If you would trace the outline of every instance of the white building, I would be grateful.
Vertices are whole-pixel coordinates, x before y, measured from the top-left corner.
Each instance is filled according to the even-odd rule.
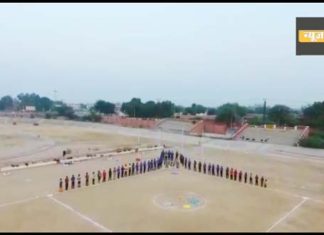
[[[35,106],[25,106],[25,110],[23,111],[30,112],[35,112],[36,110]]]

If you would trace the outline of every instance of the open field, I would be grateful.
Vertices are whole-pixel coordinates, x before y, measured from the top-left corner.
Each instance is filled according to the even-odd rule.
[[[64,148],[72,148],[72,153],[80,147],[79,154],[86,154],[92,148],[103,150],[127,145],[134,146],[140,143],[154,144],[163,143],[181,151],[189,158],[237,168],[254,174],[263,175],[268,179],[268,189],[182,169],[164,168],[160,170],[87,187],[83,186],[84,177],[82,177],[82,188],[58,193],[58,179],[66,175],[79,174],[106,169],[129,162],[133,162],[137,158],[145,159],[159,156],[159,151],[154,151],[101,158],[77,163],[68,166],[54,165],[0,173],[0,231],[217,231],[324,231],[324,163],[323,152],[309,149],[235,141],[225,141],[144,130],[125,128],[115,126],[86,123],[53,122],[46,120],[38,126],[20,122],[15,126],[4,122],[0,123],[2,142],[0,146],[0,164],[6,165],[14,160],[16,162],[60,156]],[[189,194],[196,195],[202,204],[196,208],[184,208],[184,198]],[[180,203],[178,208],[165,208],[160,202],[168,199],[173,199]]]

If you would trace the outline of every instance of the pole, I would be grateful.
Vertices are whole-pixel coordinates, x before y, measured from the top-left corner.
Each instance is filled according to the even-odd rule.
[[[265,124],[266,120],[266,116],[265,118],[266,114],[266,99],[264,99],[263,113],[263,124]]]

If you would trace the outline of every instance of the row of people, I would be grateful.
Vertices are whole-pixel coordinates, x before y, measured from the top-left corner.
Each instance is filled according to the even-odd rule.
[[[185,169],[191,170],[192,169],[197,172],[201,172],[205,174],[214,175],[221,177],[224,175],[226,179],[247,183],[258,185],[262,187],[267,187],[267,179],[263,176],[259,177],[257,174],[253,177],[252,173],[245,172],[232,168],[226,167],[224,171],[223,165],[209,163],[207,164],[200,161],[199,162],[195,160],[192,163],[191,159],[184,156],[184,155],[177,152],[175,154],[171,150],[167,151],[161,151],[161,155],[165,157],[163,158],[166,166],[171,165],[171,166],[175,164],[178,169],[179,167],[178,161]],[[225,170],[225,175],[224,173]]]
[[[161,168],[163,163],[163,159],[159,158],[153,158],[155,159],[146,160],[134,163],[135,162],[111,168],[106,171],[105,169],[101,171],[99,169],[96,174],[93,170],[91,180],[92,185],[95,185],[97,181],[97,183],[105,182],[125,177],[139,174],[143,174],[150,171],[156,170]],[[64,186],[65,190],[69,190],[69,186],[71,182],[71,190],[77,187],[80,188],[81,186],[81,176],[79,173],[77,177],[73,174],[70,179],[67,175],[64,180]],[[90,176],[87,171],[84,177],[85,177],[85,186],[90,186]],[[63,180],[64,179],[60,178],[59,187],[59,191],[63,191]]]
[[[253,177],[252,173],[249,174],[249,178],[247,172],[238,171],[237,169],[226,167],[226,170],[222,165],[216,164],[207,163],[199,161],[194,160],[192,164],[191,159],[184,156],[183,154],[169,150],[167,151],[162,150],[159,158],[155,158],[134,163],[127,164],[112,168],[110,167],[108,171],[104,170],[102,171],[98,170],[97,173],[92,172],[92,184],[94,185],[96,182],[96,177],[98,183],[121,178],[137,174],[141,174],[152,170],[161,169],[163,165],[167,168],[167,167],[172,166],[180,167],[180,165],[186,169],[191,170],[202,173],[222,177],[225,175],[226,179],[247,183],[249,179],[249,184],[253,184],[253,178],[255,185],[259,185],[259,177],[257,174]],[[69,190],[69,181],[71,181],[71,188],[74,189],[77,181],[77,187],[81,187],[81,177],[78,173],[77,179],[73,174],[70,180],[68,176],[65,177],[65,190]],[[261,175],[260,182],[260,187],[267,187],[267,180]],[[89,186],[90,175],[89,177],[88,171],[85,175],[85,185]],[[59,182],[60,191],[63,191],[63,180],[61,177]]]
[[[195,160],[193,162],[193,167],[191,167],[191,160],[188,158],[184,157],[181,159],[180,157],[180,163],[184,168],[189,170],[193,169],[194,171],[206,174],[213,175],[221,177],[225,176],[226,179],[247,183],[249,181],[250,184],[253,184],[253,179],[256,186],[260,185],[262,187],[267,187],[267,179],[263,176],[259,177],[256,173],[254,177],[252,173],[244,172],[243,174],[243,171],[228,167],[224,168],[222,165],[209,163],[207,164],[200,161],[199,162]],[[260,178],[260,183],[259,181]]]

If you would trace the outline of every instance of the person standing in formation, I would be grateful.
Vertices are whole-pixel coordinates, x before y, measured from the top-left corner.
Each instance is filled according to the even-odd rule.
[[[146,161],[144,161],[143,164],[143,173],[147,172],[146,171]]]
[[[79,173],[77,178],[78,188],[82,187],[81,186],[81,177]]]
[[[238,175],[238,179],[240,183],[242,180],[242,171],[240,170]]]
[[[107,177],[105,168],[102,173],[103,182],[106,182],[106,177]]]
[[[208,169],[207,167],[208,171],[207,170],[209,176],[211,173],[211,165],[212,164],[208,163]]]
[[[206,163],[204,161],[203,168],[203,173],[206,174]]]
[[[67,192],[69,185],[69,178],[67,175],[65,178],[65,189]]]
[[[249,182],[251,184],[253,184],[253,180],[252,173],[250,173]]]
[[[246,171],[244,174],[244,183],[247,183],[247,176],[248,176]]]
[[[259,178],[257,174],[255,177],[255,185],[258,186],[258,180]]]
[[[232,167],[230,170],[230,179],[233,180],[233,177],[234,171]]]
[[[86,186],[89,186],[89,175],[87,171],[85,177]]]
[[[237,169],[234,169],[234,181],[238,180],[237,179]]]
[[[100,183],[101,177],[101,173],[99,169],[97,173],[98,183]]]
[[[74,174],[72,174],[71,181],[71,189],[74,189],[75,187],[75,178]]]
[[[198,167],[199,174],[201,172],[202,164],[199,160]]]
[[[220,168],[218,163],[216,166],[216,175],[219,176],[219,172]]]
[[[114,167],[113,170],[113,179],[115,180],[116,179],[117,171],[116,167]]]
[[[264,183],[264,177],[262,176],[260,180],[260,186],[263,187]]]
[[[147,162],[147,172],[152,171],[152,168],[151,159],[148,159]]]
[[[179,169],[180,165],[180,164],[179,160],[176,160],[176,168]]]
[[[94,186],[95,182],[95,172],[93,170],[92,177],[92,183]]]
[[[212,164],[212,174],[214,177],[215,173],[215,164]]]
[[[123,164],[120,168],[120,175],[122,179],[124,175],[124,169],[125,171],[124,166]]]
[[[138,174],[139,170],[139,165],[137,161],[135,167],[136,171],[136,174]]]
[[[155,171],[157,168],[157,159],[155,157],[153,161],[153,167]]]
[[[188,163],[188,169],[191,170],[191,160],[189,158]]]
[[[113,169],[109,168],[108,175],[108,179],[109,181],[112,180],[112,170]]]
[[[229,167],[226,167],[226,172],[225,170],[226,178],[227,180],[229,177]]]
[[[129,162],[128,171],[128,176],[131,176],[132,172],[132,166]]]
[[[121,178],[120,177],[120,166],[118,166],[117,169],[117,179]]]
[[[133,161],[132,166],[132,175],[135,175],[135,163]]]
[[[220,166],[220,177],[223,177],[223,166]]]
[[[60,178],[59,185],[59,192],[63,192],[63,182],[62,178]]]
[[[166,151],[164,154],[164,159],[163,163],[164,161],[164,166],[167,167],[167,163],[168,155]]]

